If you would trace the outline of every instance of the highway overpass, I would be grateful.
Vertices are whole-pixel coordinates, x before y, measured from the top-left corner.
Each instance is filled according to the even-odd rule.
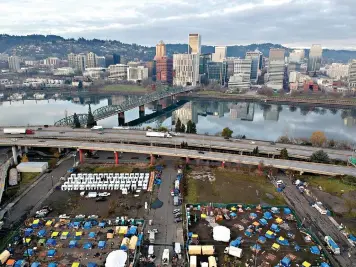
[[[108,142],[104,143],[83,141],[61,140],[37,139],[31,139],[23,138],[18,140],[6,138],[0,138],[0,146],[13,146],[36,147],[63,148],[71,148],[78,149],[80,153],[80,162],[84,161],[83,151],[86,150],[113,151],[116,163],[118,163],[118,152],[127,152],[151,155],[151,162],[152,164],[154,159],[153,155],[180,157],[188,159],[197,159],[217,161],[221,162],[223,166],[226,162],[259,166],[261,160],[265,166],[271,165],[280,169],[287,169],[304,172],[327,175],[356,175],[356,169],[353,167],[340,166],[296,161],[257,157],[214,152],[206,152],[202,153],[196,150],[189,150],[185,149],[140,145],[114,143]]]
[[[239,140],[235,139],[225,140],[223,137],[191,134],[184,134],[170,138],[149,138],[145,136],[145,131],[141,130],[120,130],[104,129],[103,134],[87,129],[74,129],[67,127],[51,127],[36,131],[37,127],[32,127],[35,131],[35,135],[4,135],[2,128],[0,131],[0,138],[36,138],[80,141],[107,142],[133,144],[146,145],[179,147],[182,142],[187,142],[189,146],[198,149],[209,151],[213,150],[219,152],[225,152],[243,154],[250,154],[257,145],[259,149],[259,153],[272,157],[280,154],[281,149],[286,148],[290,157],[303,160],[308,159],[316,151],[321,149],[316,147],[282,144],[278,143],[274,144],[264,141]],[[353,151],[330,149],[323,149],[328,154],[331,159],[340,160],[347,162]]]

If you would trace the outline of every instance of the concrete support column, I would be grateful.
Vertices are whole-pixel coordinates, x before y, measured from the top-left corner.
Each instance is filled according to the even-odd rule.
[[[60,148],[58,148],[58,153],[62,153],[62,149]]]
[[[150,164],[152,167],[155,163],[155,158],[153,154],[150,154]]]
[[[27,155],[28,151],[28,147],[26,145],[24,148],[24,151]]]
[[[142,106],[139,106],[139,118],[141,118],[145,116],[145,109],[144,105],[140,105]]]
[[[221,166],[223,169],[225,166],[225,161],[222,161]]]
[[[119,112],[118,115],[118,120],[119,126],[123,126],[125,123],[125,117],[124,112]]]
[[[119,163],[119,153],[115,151],[114,154],[115,161],[115,165],[118,165]]]
[[[157,106],[156,110],[159,111],[163,110],[162,109],[162,104],[158,103]]]
[[[240,151],[240,155],[243,155],[243,153],[244,152]]]
[[[186,164],[189,164],[189,157],[186,157]]]
[[[18,163],[18,159],[17,148],[16,146],[12,146],[12,152],[15,165],[19,164]]]
[[[79,161],[81,164],[84,163],[84,151],[81,149],[79,149]]]

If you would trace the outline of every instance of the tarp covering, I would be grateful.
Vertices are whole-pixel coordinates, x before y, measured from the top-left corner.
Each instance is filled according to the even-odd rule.
[[[269,224],[268,223],[266,219],[263,218],[259,220],[260,224],[265,225]]]
[[[229,242],[230,238],[230,229],[224,226],[215,226],[213,229],[213,238],[215,241],[228,242]]]
[[[270,239],[274,238],[274,232],[273,232],[269,230],[268,230],[265,235],[266,237]]]
[[[273,219],[272,218],[272,214],[269,212],[265,212],[263,217],[267,220]]]
[[[280,248],[280,245],[276,243],[275,242],[272,246],[272,249],[277,250],[281,249]]]
[[[26,237],[30,236],[33,232],[33,229],[31,228],[27,228],[25,231],[24,236],[25,234],[25,238]]]
[[[47,246],[55,246],[56,244],[56,240],[51,238],[52,239],[48,239],[46,243]]]
[[[321,263],[320,267],[330,267],[330,265],[328,263],[324,262],[322,263]]]
[[[97,267],[97,264],[93,262],[89,262],[87,265],[87,267]]]
[[[104,241],[99,241],[98,244],[98,248],[100,249],[104,249],[106,245],[106,242]]]
[[[320,251],[318,247],[317,246],[314,246],[310,247],[310,249],[311,253],[316,255],[320,255]]]
[[[151,205],[151,208],[156,209],[161,208],[163,206],[163,202],[161,201],[157,198]]]
[[[310,267],[311,265],[309,262],[305,261],[302,263],[302,266],[306,267]]]
[[[46,230],[45,229],[41,229],[38,233],[37,236],[40,237],[44,237],[46,234]]]
[[[95,238],[96,236],[95,232],[90,232],[88,236],[90,237],[88,238]]]
[[[31,267],[39,267],[40,266],[40,262],[33,262],[31,265]]]
[[[134,250],[136,248],[137,240],[138,242],[138,237],[136,236],[132,236],[129,243],[129,248],[130,250]]]
[[[8,259],[10,256],[10,252],[8,250],[4,250],[0,255],[0,264],[4,264]]]
[[[54,257],[55,253],[56,255],[56,250],[54,249],[50,249],[52,250],[48,250],[47,255],[49,257]]]
[[[125,267],[125,266],[127,259],[127,253],[121,250],[116,250],[111,252],[110,252],[106,259],[105,267]]]
[[[286,266],[287,267],[291,265],[291,259],[287,257],[284,257],[281,261],[282,266]]]
[[[80,265],[80,263],[78,262],[73,262],[72,265],[72,267],[79,267]]]
[[[86,242],[83,246],[84,249],[91,249],[92,248],[92,244],[90,242]]]
[[[57,264],[53,262],[52,262],[48,264],[48,267],[57,267]]]
[[[18,165],[17,166],[16,168],[18,172],[36,172],[40,173],[44,171],[48,168],[48,162],[23,162]]]
[[[69,248],[73,248],[76,247],[78,242],[75,240],[71,240],[69,243]]]
[[[26,257],[34,255],[34,253],[33,249],[28,248],[28,249],[25,250],[23,255],[25,256],[23,257]]]

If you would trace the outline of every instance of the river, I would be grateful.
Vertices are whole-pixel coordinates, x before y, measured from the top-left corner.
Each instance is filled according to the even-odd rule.
[[[198,133],[206,133],[214,135],[226,127],[233,129],[233,135],[244,135],[249,139],[275,140],[283,134],[293,138],[310,137],[313,131],[320,130],[324,132],[328,138],[356,142],[356,110],[346,109],[337,109],[308,106],[268,105],[258,103],[236,102],[221,102],[215,101],[191,101],[167,116],[159,117],[157,121],[140,125],[139,127],[154,126],[162,125],[171,128],[173,123],[179,118],[185,124],[190,120],[196,123]],[[67,115],[75,113],[87,113],[88,109],[87,102],[91,102],[92,111],[107,104],[114,105],[122,102],[124,98],[119,96],[105,97],[100,96],[83,99],[76,98],[39,100],[7,101],[0,102],[0,126],[18,126],[51,124]],[[97,122],[98,124],[107,127],[118,126],[118,120],[117,115]],[[125,112],[125,122],[131,121],[139,117],[139,109],[135,108]],[[154,105],[145,105],[145,115],[149,114],[155,111]]]

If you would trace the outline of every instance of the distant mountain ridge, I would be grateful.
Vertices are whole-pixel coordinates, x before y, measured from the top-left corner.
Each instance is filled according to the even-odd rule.
[[[155,47],[151,47],[134,44],[127,44],[114,40],[102,40],[96,39],[88,40],[83,38],[75,39],[66,39],[60,36],[52,35],[37,35],[17,36],[2,34],[0,36],[0,53],[15,54],[24,57],[36,59],[42,59],[51,56],[56,56],[64,59],[68,53],[72,52],[76,53],[92,51],[100,56],[109,53],[117,53],[129,60],[138,59],[147,60],[152,60],[155,55]],[[257,49],[262,52],[264,56],[268,56],[269,48],[285,48],[288,53],[294,48],[283,47],[281,44],[263,43],[264,44],[235,45],[227,47],[227,55],[230,57],[244,57],[247,51],[253,51]],[[343,50],[323,49],[323,60],[326,62],[339,62],[346,63],[351,59],[356,59],[356,51]],[[187,53],[187,44],[167,44],[167,54],[170,56],[175,53]],[[202,45],[202,53],[214,53],[214,46],[208,46]],[[308,56],[309,50],[305,48],[306,56]]]

